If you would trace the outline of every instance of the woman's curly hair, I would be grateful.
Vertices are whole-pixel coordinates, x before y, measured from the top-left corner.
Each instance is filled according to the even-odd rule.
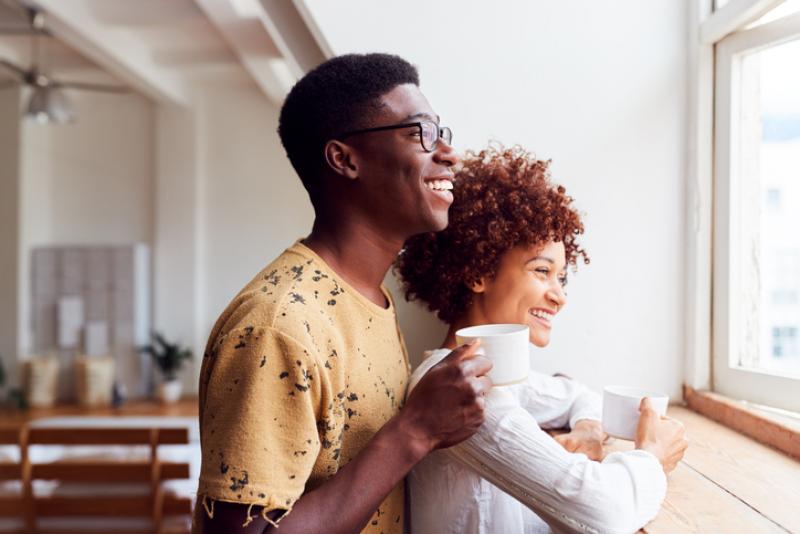
[[[564,242],[567,263],[575,268],[579,257],[588,264],[589,258],[576,239],[585,231],[579,214],[571,205],[572,201],[563,186],[552,184],[549,179],[549,161],[538,160],[521,147],[492,146],[477,153],[468,151],[456,176],[455,199],[449,211],[449,224],[445,230],[417,235],[407,240],[394,268],[401,278],[406,300],[421,300],[446,323],[452,323],[466,312],[473,299],[472,285],[482,278],[494,279],[501,258],[507,251],[518,246],[544,245],[551,240]]]

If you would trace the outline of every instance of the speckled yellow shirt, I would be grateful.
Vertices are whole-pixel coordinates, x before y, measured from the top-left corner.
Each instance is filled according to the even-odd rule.
[[[211,334],[202,365],[200,380],[200,420],[202,463],[198,492],[198,511],[209,513],[217,500],[264,506],[266,511],[281,509],[290,511],[295,501],[305,492],[320,486],[353,458],[402,405],[409,374],[407,355],[389,293],[384,289],[391,306],[385,309],[372,303],[340,279],[315,252],[298,242],[278,257],[241,291],[219,318]],[[363,532],[403,532],[404,490],[402,484],[395,487],[370,520]]]

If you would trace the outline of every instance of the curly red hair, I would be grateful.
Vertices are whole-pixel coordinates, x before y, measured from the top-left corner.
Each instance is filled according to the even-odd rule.
[[[587,265],[590,259],[576,240],[585,231],[579,213],[571,206],[573,199],[566,195],[565,187],[550,183],[549,169],[550,161],[538,160],[521,147],[507,148],[491,146],[479,152],[467,152],[460,169],[456,173],[455,199],[449,211],[449,224],[445,230],[417,235],[407,240],[394,268],[401,278],[406,300],[420,300],[444,322],[451,323],[462,316],[472,303],[473,295],[470,287],[482,278],[493,278],[501,258],[508,250],[520,246],[544,245],[551,240],[564,243],[567,264],[576,267],[580,256]]]

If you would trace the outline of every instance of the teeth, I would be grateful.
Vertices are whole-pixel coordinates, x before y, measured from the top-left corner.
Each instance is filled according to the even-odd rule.
[[[546,320],[549,321],[552,319],[553,316],[554,315],[540,310],[532,310],[530,313],[535,316]]]
[[[453,189],[453,185],[452,181],[448,180],[433,180],[425,182],[426,187],[434,191],[447,191]]]

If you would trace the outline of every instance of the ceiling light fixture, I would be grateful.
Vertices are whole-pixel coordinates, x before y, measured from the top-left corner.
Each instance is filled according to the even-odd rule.
[[[75,118],[74,110],[70,101],[60,88],[49,85],[41,85],[37,84],[32,88],[32,92],[25,115],[26,119],[31,120],[40,124],[46,124],[50,123],[63,124],[73,122]]]
[[[40,38],[50,35],[45,26],[45,18],[43,12],[33,8],[26,8],[31,32],[31,66],[25,68],[11,61],[0,58],[0,68],[10,72],[15,79],[11,84],[31,87],[31,93],[24,116],[28,120],[41,124],[61,124],[73,122],[75,118],[75,111],[71,103],[63,89],[101,92],[106,93],[128,93],[127,87],[72,81],[65,81],[59,78],[53,78],[41,71]],[[2,83],[0,87],[7,85]]]

